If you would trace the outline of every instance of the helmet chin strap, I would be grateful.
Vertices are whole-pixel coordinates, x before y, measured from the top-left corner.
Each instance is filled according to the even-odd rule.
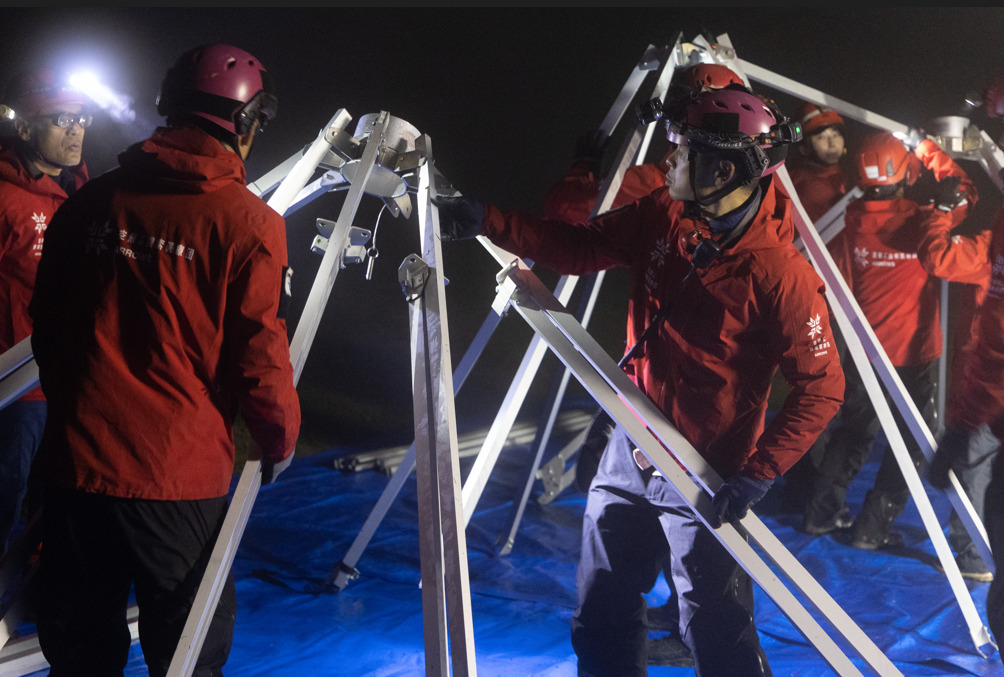
[[[706,208],[716,203],[722,198],[729,194],[741,185],[739,168],[737,167],[733,177],[719,188],[703,196],[699,196],[696,178],[696,159],[698,154],[691,146],[688,150],[688,168],[691,186],[695,196],[694,200],[685,202],[685,217],[706,220],[714,216]]]

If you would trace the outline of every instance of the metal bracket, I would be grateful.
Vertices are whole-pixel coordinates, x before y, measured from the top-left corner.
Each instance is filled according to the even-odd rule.
[[[574,483],[575,475],[575,464],[566,470],[566,461],[575,455],[585,440],[588,428],[582,431],[536,472],[535,477],[542,482],[544,491],[538,499],[538,504],[545,504],[549,503],[568,487]]]
[[[426,284],[429,278],[429,266],[416,254],[411,254],[405,258],[398,270],[398,279],[406,299],[410,303],[420,299],[424,293]]]
[[[347,263],[359,263],[365,260],[367,256],[367,246],[372,236],[372,231],[352,226],[348,230],[348,243],[345,247],[339,262],[340,269],[344,269]],[[336,221],[318,218],[316,224],[319,234],[311,244],[311,252],[322,255],[326,252],[331,235],[337,225]]]

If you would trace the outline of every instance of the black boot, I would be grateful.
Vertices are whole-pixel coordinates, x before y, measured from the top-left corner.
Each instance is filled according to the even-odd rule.
[[[854,521],[852,533],[852,546],[859,549],[872,550],[903,546],[903,536],[891,530],[893,522],[904,509],[905,504],[890,497],[887,493],[872,489],[868,491],[861,511]]]
[[[846,485],[834,478],[817,475],[814,481],[810,498],[805,507],[803,514],[803,532],[812,535],[822,535],[837,530],[847,529],[852,526],[849,511],[844,505],[847,491]]]

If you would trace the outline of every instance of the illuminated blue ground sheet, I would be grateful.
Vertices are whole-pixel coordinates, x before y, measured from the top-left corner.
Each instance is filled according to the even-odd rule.
[[[302,677],[323,675],[388,677],[425,675],[416,484],[413,472],[357,564],[361,575],[340,591],[321,591],[333,566],[342,559],[389,481],[373,469],[345,475],[332,467],[334,458],[357,450],[339,449],[295,461],[276,483],[261,490],[234,563],[238,597],[238,617],[232,653],[224,672],[228,676]],[[505,448],[466,531],[476,669],[481,676],[570,677],[577,672],[568,634],[575,603],[575,573],[584,496],[571,487],[550,504],[538,504],[539,482],[528,504],[510,555],[497,555],[496,539],[509,533],[514,497],[519,497],[532,458],[528,447]],[[984,658],[977,653],[946,577],[932,566],[937,559],[912,501],[897,524],[906,546],[891,552],[861,552],[831,536],[809,537],[799,532],[800,516],[781,512],[768,497],[757,512],[773,532],[904,675],[1004,675],[999,654]],[[766,654],[776,676],[832,675],[833,671],[760,587],[756,588],[756,621]],[[875,454],[852,486],[848,502],[854,515],[878,465]],[[807,607],[866,676],[874,672],[811,605]],[[987,584],[967,583],[984,624]],[[138,644],[134,642],[127,676],[146,675]],[[692,675],[692,668],[650,666],[652,677]],[[932,492],[931,499],[942,524],[946,524],[949,507],[946,497]],[[668,589],[662,579],[648,597],[651,607],[664,603]],[[470,458],[460,462],[465,475]]]

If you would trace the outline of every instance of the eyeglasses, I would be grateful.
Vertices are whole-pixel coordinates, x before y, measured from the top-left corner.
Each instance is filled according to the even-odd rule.
[[[87,113],[81,113],[62,112],[36,116],[37,119],[46,119],[52,124],[61,128],[68,128],[74,123],[78,124],[81,128],[86,128],[90,126],[93,120],[93,116]]]

